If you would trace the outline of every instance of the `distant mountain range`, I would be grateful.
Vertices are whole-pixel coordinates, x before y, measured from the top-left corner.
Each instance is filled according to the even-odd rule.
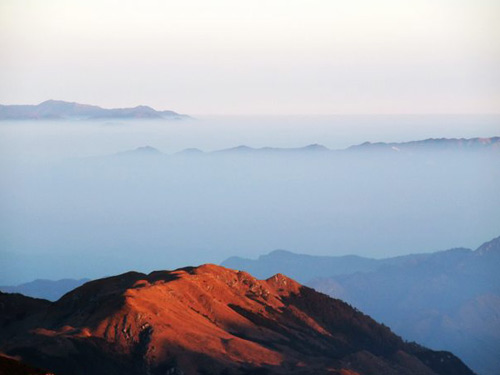
[[[243,145],[237,147],[216,151],[223,153],[283,153],[304,152],[317,153],[347,151],[378,151],[401,152],[432,151],[446,151],[459,150],[463,151],[484,150],[493,150],[500,151],[500,137],[489,137],[487,138],[471,138],[467,139],[463,138],[458,139],[454,138],[442,138],[436,139],[432,138],[428,139],[409,142],[390,143],[380,142],[375,143],[367,142],[357,145],[351,146],[343,150],[333,150],[319,144],[313,144],[297,148],[276,148],[270,147],[254,148]]]
[[[224,266],[247,271],[264,278],[279,270],[316,289],[336,298],[344,300],[392,328],[405,339],[416,341],[435,349],[446,349],[456,353],[481,375],[500,375],[500,274],[500,237],[484,244],[474,251],[463,248],[453,249],[434,253],[410,255],[384,259],[374,259],[355,256],[344,256],[336,257],[303,255],[281,250],[260,257],[256,260],[233,257],[223,262]]]
[[[188,267],[172,271],[159,271],[148,274],[133,272],[86,283],[53,303],[16,294],[0,294],[0,352],[34,366],[46,369],[55,374],[94,375],[242,375],[246,374],[277,375],[293,374],[312,375],[473,375],[472,371],[451,353],[431,350],[414,343],[407,343],[384,326],[343,302],[310,289],[281,274],[277,274],[265,280],[259,280],[247,273],[213,265],[204,265],[199,267]],[[14,364],[0,357],[0,366],[7,365],[14,369]],[[27,368],[19,362],[18,369]]]
[[[452,138],[433,138],[420,141],[416,141],[396,143],[375,142],[377,143],[366,142],[362,144],[349,147],[348,150],[358,151],[361,150],[365,150],[369,151],[374,150],[401,151],[415,151],[424,150],[428,151],[437,150],[452,150],[456,149],[465,150],[475,150],[489,148],[500,150],[500,137],[488,137],[486,138],[471,138],[467,139],[463,138],[458,139]]]
[[[178,156],[197,156],[209,154],[216,155],[283,155],[298,154],[321,155],[343,152],[345,153],[366,151],[367,152],[394,152],[412,153],[423,151],[500,151],[500,137],[491,137],[487,138],[480,138],[458,139],[452,138],[428,139],[409,142],[395,143],[374,143],[366,142],[362,144],[351,146],[345,149],[337,150],[333,150],[318,144],[311,144],[303,147],[289,148],[283,148],[267,147],[255,148],[244,145],[210,152],[205,152],[196,148],[192,148],[186,149],[175,154]],[[122,152],[117,155],[159,155],[164,153],[153,147],[149,146],[142,146],[135,149]]]
[[[305,152],[321,152],[332,151],[324,146],[317,144],[311,144],[303,147],[293,148],[277,148],[271,147],[253,148],[248,146],[242,145],[232,148],[220,150],[215,152],[222,153],[282,153]]]
[[[500,264],[500,236],[482,245],[475,250],[460,248],[432,253],[416,254],[383,259],[375,259],[350,255],[344,256],[316,256],[297,254],[283,250],[276,250],[255,260],[233,257],[223,262],[224,266],[253,273],[260,278],[268,278],[279,270],[294,275],[297,280],[333,297],[342,299],[387,325],[406,340],[416,341],[436,350],[448,350],[456,353],[480,375],[498,375],[499,361],[497,354],[500,347],[500,275],[498,271]],[[2,287],[2,291],[19,292],[33,296],[57,300],[71,290],[73,285],[82,284],[84,280],[61,280],[56,282],[37,280],[17,287]],[[42,367],[42,363],[33,363]]]
[[[96,106],[56,100],[48,100],[36,105],[0,105],[0,120],[52,120],[63,119],[90,120],[113,119],[175,119],[175,120],[188,118],[189,116],[179,114],[171,110],[159,111],[147,106],[139,106],[131,108],[123,108],[107,109]]]

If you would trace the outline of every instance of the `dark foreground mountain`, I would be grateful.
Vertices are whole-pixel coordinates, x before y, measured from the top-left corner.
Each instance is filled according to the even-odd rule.
[[[236,271],[213,265],[154,272],[148,275],[132,272],[84,284],[54,303],[13,294],[0,294],[0,351],[19,358],[33,366],[45,368],[57,374],[227,374],[281,374],[406,375],[462,375],[473,374],[461,361],[449,352],[436,352],[417,345],[406,343],[387,328],[343,302],[314,291],[280,274],[265,280],[257,280],[246,272]]]
[[[146,106],[138,106],[131,108],[123,108],[107,109],[96,106],[56,100],[48,100],[36,105],[0,105],[0,120],[41,120],[70,119],[82,119],[86,120],[103,119],[182,119],[188,117],[169,110],[163,111],[157,111],[150,107]]]
[[[33,367],[21,362],[16,358],[5,356],[0,354],[0,375],[51,375],[51,373],[45,370]]]
[[[346,301],[387,325],[405,339],[418,342],[435,349],[446,349],[456,354],[481,375],[500,375],[500,277],[500,237],[481,245],[476,251],[462,248],[426,254],[418,254],[385,259],[374,259],[350,256],[338,257],[326,257],[302,255],[279,250],[254,260],[235,257],[225,261],[223,265],[256,273],[257,277],[266,277],[279,270],[322,292]]]

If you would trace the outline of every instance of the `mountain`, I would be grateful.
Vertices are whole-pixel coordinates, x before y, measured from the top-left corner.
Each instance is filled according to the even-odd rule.
[[[444,138],[440,139],[429,139],[409,142],[397,143],[385,143],[381,142],[377,143],[366,142],[362,144],[351,146],[345,149],[337,150],[333,150],[319,144],[312,144],[302,147],[283,148],[271,147],[264,147],[256,148],[245,145],[240,145],[235,147],[218,150],[211,152],[204,152],[196,148],[189,148],[176,153],[177,156],[208,155],[240,155],[287,156],[295,154],[300,155],[313,155],[322,156],[326,155],[339,156],[346,156],[351,153],[356,152],[366,152],[383,151],[398,152],[403,151],[412,153],[423,151],[500,151],[500,137],[491,137],[489,138],[451,139]],[[137,149],[150,148],[148,145]]]
[[[346,273],[350,273],[373,270],[379,267],[382,261],[353,255],[339,256],[318,256],[299,254],[284,250],[275,250],[268,254],[259,256],[256,260],[239,257],[231,257],[222,262],[221,265],[231,268],[244,270],[260,278],[266,278],[273,274],[281,272],[288,275],[293,275],[293,278],[303,283],[311,280],[312,278],[322,276],[326,277]]]
[[[236,147],[215,151],[215,153],[232,154],[256,154],[254,153],[263,154],[274,154],[291,153],[314,152],[327,152],[331,150],[322,145],[316,144],[312,144],[303,147],[291,148],[285,148],[267,147],[255,148],[244,145],[241,145]]]
[[[140,147],[136,147],[138,148],[132,150],[120,152],[112,156],[124,156],[135,157],[154,156],[158,156],[163,155],[163,153],[157,149],[153,147],[149,146],[142,146]]]
[[[449,352],[436,352],[412,343],[406,343],[387,328],[343,302],[303,286],[283,275],[277,274],[266,280],[257,280],[248,273],[211,265],[153,272],[148,275],[134,272],[89,282],[67,294],[55,303],[14,294],[0,294],[0,351],[19,358],[33,366],[46,368],[56,374],[136,374],[194,374],[260,374],[413,375],[462,375],[474,374],[461,361]]]
[[[174,154],[174,155],[179,156],[196,156],[203,155],[204,153],[203,151],[197,148],[188,148]]]
[[[500,137],[487,137],[483,138],[462,138],[458,139],[452,138],[427,139],[408,142],[395,142],[391,143],[379,142],[366,142],[359,145],[354,145],[342,150],[332,150],[322,145],[314,144],[296,148],[282,148],[268,147],[254,148],[244,145],[218,151],[224,153],[278,153],[309,152],[313,151],[319,153],[338,151],[355,152],[376,151],[405,152],[438,151],[470,151],[487,150],[500,151]]]
[[[311,144],[303,147],[287,148],[265,147],[256,148],[245,145],[240,145],[235,147],[208,152],[195,148],[188,148],[172,155],[177,157],[206,156],[260,156],[265,157],[269,156],[282,157],[287,157],[293,155],[301,156],[308,155],[315,157],[319,157],[330,156],[339,160],[347,160],[349,156],[357,152],[370,152],[389,151],[392,153],[396,151],[404,151],[405,154],[417,153],[423,151],[462,151],[466,150],[485,151],[493,151],[495,152],[500,150],[500,137],[493,137],[489,138],[453,139],[431,139],[402,143],[374,143],[366,142],[360,145],[354,145],[342,150],[333,150],[319,144]],[[142,146],[135,149],[121,152],[115,155],[143,156],[144,155],[164,155],[160,151],[150,146]]]
[[[491,137],[487,138],[472,138],[468,139],[462,138],[458,139],[452,138],[432,138],[424,140],[398,143],[392,143],[378,142],[374,143],[368,142],[358,145],[351,146],[346,150],[353,151],[408,151],[430,151],[471,150],[492,149],[497,151],[500,150],[500,137]]]
[[[487,256],[491,255],[492,256],[499,257],[500,255],[500,237],[495,238],[483,244],[477,249],[476,250],[476,254],[479,256]]]
[[[21,362],[17,359],[6,356],[0,354],[0,375],[52,375],[49,372],[38,368],[34,368]]]
[[[405,339],[418,342],[435,349],[446,349],[455,353],[481,375],[500,375],[500,360],[497,354],[500,350],[500,256],[500,236],[482,245],[476,251],[460,248],[425,254],[417,254],[377,260],[357,257],[325,257],[301,255],[283,251],[273,252],[256,260],[249,260],[235,257],[224,260],[223,265],[256,273],[260,277],[265,277],[280,269],[308,285],[333,297],[342,299],[387,325]]]
[[[0,105],[0,120],[45,120],[68,119],[90,120],[99,119],[181,119],[189,117],[169,110],[165,111],[157,111],[150,107],[146,106],[139,106],[132,108],[127,108],[105,109],[97,106],[54,100],[48,100],[36,105]]]
[[[303,147],[295,148],[277,148],[269,147],[255,148],[243,145],[231,148],[213,151],[211,152],[205,152],[196,148],[189,148],[175,153],[170,156],[182,157],[205,156],[259,156],[270,156],[274,155],[279,156],[290,155],[294,154],[301,155],[318,155],[327,152],[332,152],[332,150],[320,145],[314,144]],[[125,155],[129,156],[160,155],[165,155],[158,150],[150,146],[142,146],[135,149],[120,152],[112,156],[118,155],[121,156]]]
[[[15,286],[0,286],[0,291],[7,293],[19,293],[26,296],[45,299],[53,301],[58,299],[68,292],[76,288],[89,281],[90,280],[85,278],[80,280],[70,279],[63,279],[55,281],[43,279],[39,279],[26,283]]]
[[[458,354],[467,363],[480,374],[500,375],[500,360],[497,355],[500,350],[500,276],[498,272],[500,265],[499,237],[481,246],[475,251],[450,251],[435,254],[431,257],[416,259],[410,263],[389,265],[372,272],[344,275],[331,278],[311,280],[308,284],[316,289],[345,300],[388,325],[407,340],[415,340],[433,348],[444,348]],[[368,287],[371,293],[365,293]]]

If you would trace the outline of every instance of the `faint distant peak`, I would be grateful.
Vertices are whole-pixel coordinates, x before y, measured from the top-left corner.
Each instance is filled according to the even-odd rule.
[[[257,149],[244,145],[240,145],[232,148],[224,149],[215,152],[229,153],[227,152],[245,153],[250,152],[258,150]]]
[[[82,104],[74,102],[71,102],[59,100],[49,99],[37,105],[39,107],[63,107],[61,106],[68,107],[80,106],[83,107],[88,107],[101,108],[95,105],[83,104]]]
[[[495,253],[496,254],[500,254],[500,236],[499,236],[481,245],[475,252],[480,255],[491,254]]]
[[[322,145],[318,144],[311,144],[309,145],[304,147],[303,149],[309,151],[330,151],[328,148]]]
[[[114,154],[117,156],[153,156],[162,155],[163,153],[157,149],[151,146],[147,145],[145,146],[138,147],[132,150],[125,151]]]
[[[328,151],[332,151],[322,145],[318,144],[311,144],[303,147],[291,148],[266,147],[257,148],[253,148],[245,145],[241,145],[236,147],[220,150],[215,152],[236,152],[247,153],[251,152],[256,153],[276,153],[307,152]]]
[[[131,109],[144,110],[151,111],[155,111],[152,107],[144,105],[139,105]]]
[[[201,155],[205,153],[201,150],[197,148],[188,148],[186,149],[185,149],[176,153],[175,155],[189,155],[187,156],[196,155]]]
[[[267,254],[267,256],[285,256],[296,255],[296,254],[288,250],[280,249],[276,249]]]
[[[140,153],[155,154],[161,154],[161,152],[157,149],[153,147],[149,146],[142,146],[135,149],[134,152]]]
[[[239,146],[232,148],[232,150],[239,151],[250,151],[254,150],[254,148],[244,145],[239,145]]]
[[[347,150],[353,151],[362,150],[371,150],[404,151],[432,150],[435,151],[460,150],[478,150],[489,149],[500,150],[500,137],[494,136],[496,137],[479,138],[481,137],[471,138],[429,138],[429,139],[398,143],[394,142],[387,143],[385,142],[367,142],[357,145],[350,146]]]
[[[83,104],[51,99],[36,105],[0,105],[0,120],[52,120],[56,119],[77,120],[116,119],[182,119],[190,117],[170,110],[158,111],[146,105],[141,105],[131,108],[119,108],[107,109],[94,105]]]
[[[76,103],[60,101],[60,100],[49,99],[40,103],[38,106],[40,107],[44,107],[58,105],[71,105],[76,104]]]

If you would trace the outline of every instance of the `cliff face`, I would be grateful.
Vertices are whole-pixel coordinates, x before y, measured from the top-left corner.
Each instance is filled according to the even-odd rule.
[[[462,362],[450,353],[433,351],[404,342],[387,328],[341,301],[319,293],[279,274],[265,280],[258,280],[247,273],[210,264],[194,268],[154,272],[148,275],[133,272],[84,284],[54,303],[26,298],[13,302],[19,295],[0,294],[0,322],[4,328],[0,337],[0,351],[20,357],[27,363],[48,369],[58,374],[279,374],[429,374],[473,374]],[[15,312],[21,308],[22,316]]]

